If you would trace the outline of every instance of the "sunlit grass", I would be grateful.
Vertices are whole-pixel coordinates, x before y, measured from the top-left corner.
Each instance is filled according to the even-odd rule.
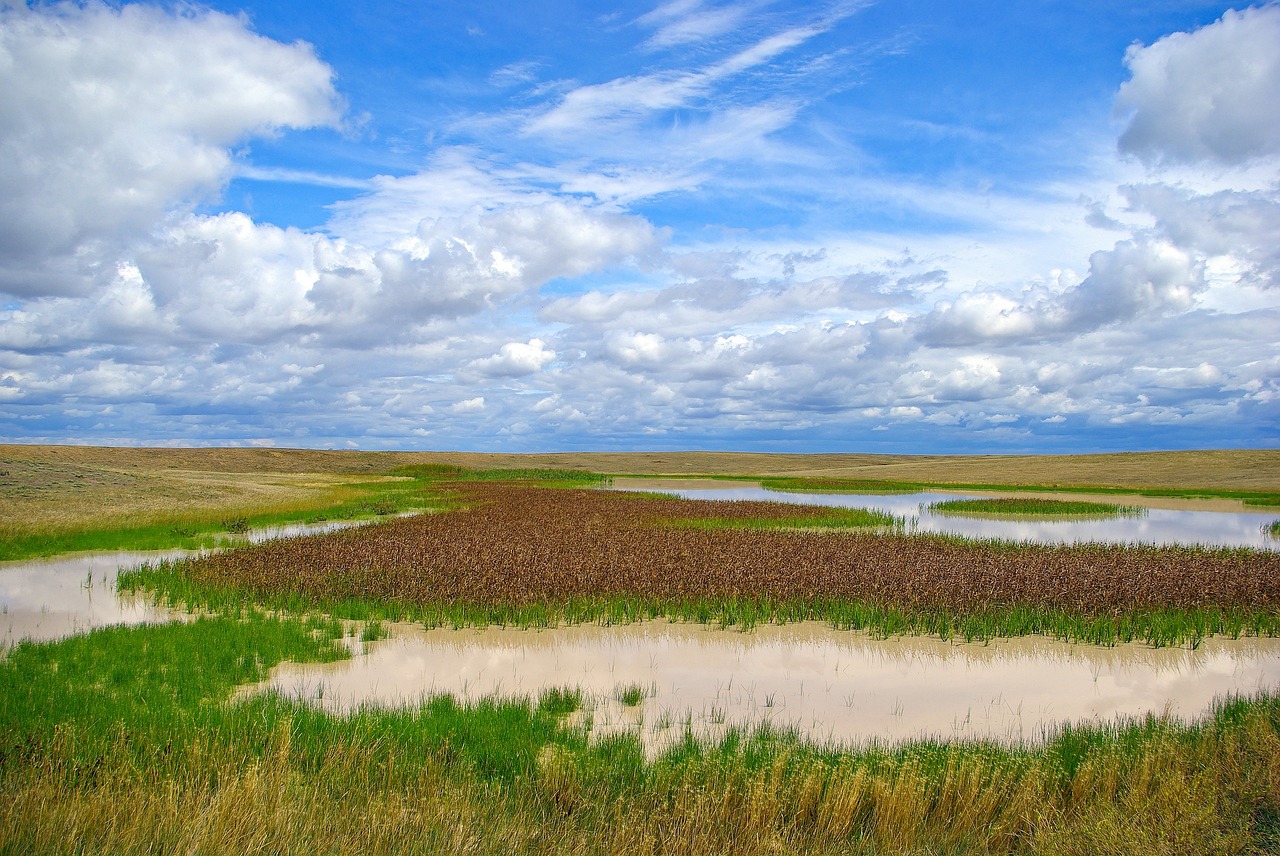
[[[582,705],[579,691],[547,690],[538,697],[459,702],[443,696],[398,709],[364,708],[340,717],[271,694],[232,700],[235,686],[258,679],[277,662],[338,658],[340,624],[252,614],[237,619],[213,618],[169,625],[98,631],[60,642],[19,644],[0,663],[0,849],[16,852],[109,852],[237,850],[271,852],[602,852],[726,853],[803,852],[1006,854],[1271,852],[1280,841],[1280,701],[1270,696],[1223,701],[1202,724],[1187,725],[1159,717],[1062,729],[1036,747],[926,741],[901,746],[846,749],[811,743],[787,731],[732,729],[715,741],[685,733],[661,757],[649,758],[634,733],[594,739],[564,718]]]

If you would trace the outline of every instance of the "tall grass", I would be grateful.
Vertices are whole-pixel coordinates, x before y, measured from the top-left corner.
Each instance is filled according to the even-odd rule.
[[[241,620],[207,619],[181,624],[100,631],[61,642],[17,645],[0,667],[0,852],[185,852],[228,849],[267,852],[899,853],[1269,853],[1280,841],[1280,699],[1265,697],[1224,701],[1203,724],[1189,726],[1161,718],[1061,730],[1037,748],[927,742],[847,751],[810,744],[785,731],[732,731],[716,743],[686,737],[657,760],[647,759],[636,735],[593,740],[563,719],[581,700],[571,691],[549,691],[538,699],[489,700],[463,705],[443,697],[398,710],[365,709],[338,717],[272,695],[231,701],[231,690],[282,660],[338,657],[336,624],[250,615]]]

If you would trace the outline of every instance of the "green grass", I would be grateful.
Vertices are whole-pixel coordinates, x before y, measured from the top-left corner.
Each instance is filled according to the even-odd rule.
[[[1094,517],[1143,516],[1145,509],[1115,504],[1084,501],[1070,501],[1019,497],[1015,498],[987,498],[947,500],[930,504],[929,509],[945,514],[973,514]]]
[[[859,508],[820,508],[783,519],[754,519],[750,518],[730,519],[701,518],[697,519],[678,519],[666,521],[667,525],[683,528],[709,529],[801,530],[852,529],[875,528],[898,531],[906,525],[902,519],[886,512]]]
[[[233,700],[235,686],[259,680],[278,662],[328,660],[343,656],[336,621],[269,617],[254,611],[236,619],[215,617],[165,625],[107,629],[57,642],[18,644],[0,664],[0,851],[188,852],[227,847],[256,851],[644,852],[665,841],[664,852],[1046,853],[1265,852],[1279,842],[1280,794],[1274,772],[1280,745],[1280,700],[1270,696],[1223,701],[1204,723],[1189,726],[1157,717],[1064,729],[1033,748],[929,741],[849,750],[813,744],[788,731],[733,729],[714,742],[685,731],[661,757],[649,759],[634,734],[592,738],[564,718],[581,706],[581,694],[571,689],[546,690],[537,698],[488,699],[463,705],[445,696],[391,711],[367,707],[339,717],[272,694]]]
[[[636,707],[646,698],[655,694],[656,690],[654,687],[646,688],[638,684],[629,684],[627,685],[618,687],[615,692],[615,696],[620,703],[628,707]]]
[[[1264,531],[1272,537],[1280,538],[1280,520],[1276,520],[1265,526],[1264,527]]]
[[[438,464],[404,466],[390,470],[388,474],[406,476],[425,481],[460,481],[464,482],[513,481],[534,482],[556,487],[602,486],[612,483],[612,477],[591,471],[559,468],[510,468],[476,469],[447,465]]]

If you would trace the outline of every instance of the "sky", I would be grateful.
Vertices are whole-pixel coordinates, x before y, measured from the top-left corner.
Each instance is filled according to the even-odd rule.
[[[774,452],[1045,453],[1280,446],[1280,4],[1060,0],[883,0],[474,3],[468,2],[0,3],[0,441],[132,445],[223,445],[518,452],[712,449]]]

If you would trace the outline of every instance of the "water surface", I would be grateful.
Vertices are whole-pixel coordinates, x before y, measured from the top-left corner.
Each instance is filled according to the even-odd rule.
[[[772,491],[758,486],[690,485],[686,478],[665,487],[659,480],[647,480],[645,490],[661,490],[691,499],[767,501],[833,507],[865,508],[887,512],[906,521],[910,531],[1050,544],[1089,543],[1191,545],[1279,550],[1280,540],[1265,533],[1265,525],[1280,517],[1280,508],[1252,510],[1240,503],[1181,501],[1178,508],[1146,507],[1142,516],[1091,517],[999,516],[972,517],[932,511],[929,504],[956,499],[981,498],[992,494],[935,491],[891,494],[803,493]],[[1107,497],[1096,499],[1122,505],[1145,504],[1142,497]],[[616,489],[642,489],[619,479]],[[1225,505],[1236,510],[1218,510]]]
[[[595,734],[632,730],[655,752],[690,729],[698,736],[715,737],[728,728],[768,723],[831,744],[896,743],[922,737],[1036,744],[1061,723],[1107,722],[1154,713],[1189,719],[1206,715],[1216,697],[1280,688],[1280,639],[1208,639],[1196,648],[1153,648],[1135,643],[1108,648],[1030,637],[979,644],[949,642],[931,637],[899,637],[883,640],[813,622],[759,626],[748,632],[655,620],[619,626],[588,625],[536,630],[497,628],[470,630],[397,628],[392,639],[371,644],[353,660],[323,664],[282,664],[254,692],[270,689],[341,713],[367,705],[413,705],[438,693],[472,701],[493,696],[537,696],[546,689],[579,686],[588,697],[579,721],[589,717]],[[644,698],[634,707],[621,702],[623,693],[634,686]]]
[[[115,591],[118,571],[147,562],[197,555],[195,551],[170,550],[153,552],[125,551],[75,554],[53,558],[0,563],[0,651],[23,639],[50,640],[108,625],[130,625],[180,619],[184,613],[165,607],[158,607],[146,596],[121,596]],[[323,524],[291,524],[256,530],[245,535],[245,540],[255,542],[322,532],[359,524],[352,521],[331,521]]]

